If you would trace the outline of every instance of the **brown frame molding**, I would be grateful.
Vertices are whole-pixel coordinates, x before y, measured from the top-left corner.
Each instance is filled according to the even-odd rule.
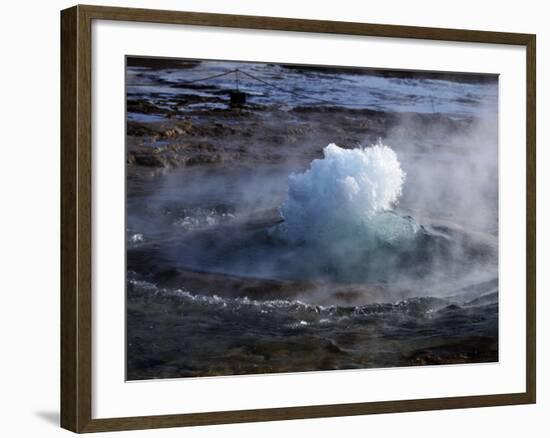
[[[536,403],[536,146],[536,35],[527,34],[311,20],[298,19],[106,7],[78,5],[61,12],[61,427],[76,432],[90,432],[297,419],[507,405]],[[306,32],[517,45],[526,47],[527,157],[527,250],[526,391],[522,393],[313,406],[137,417],[92,419],[92,377],[91,361],[92,341],[91,276],[91,158],[91,20],[111,20]]]

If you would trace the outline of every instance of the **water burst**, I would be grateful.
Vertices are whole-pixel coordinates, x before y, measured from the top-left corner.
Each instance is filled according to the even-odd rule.
[[[381,244],[402,245],[409,243],[420,227],[410,218],[400,216],[392,212],[401,195],[406,175],[401,166],[393,149],[380,143],[365,148],[345,149],[333,144],[324,147],[324,158],[312,161],[309,169],[303,173],[290,175],[288,192],[279,212],[285,221],[276,228],[275,234],[288,242],[315,244],[330,246],[352,241],[362,246],[372,248]]]

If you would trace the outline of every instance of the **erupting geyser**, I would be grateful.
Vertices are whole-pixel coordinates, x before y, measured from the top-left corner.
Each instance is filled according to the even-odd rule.
[[[406,176],[393,149],[380,143],[364,148],[344,149],[334,144],[324,147],[324,159],[315,159],[304,173],[290,175],[289,180],[289,188],[286,198],[280,208],[280,214],[284,220],[275,231],[277,236],[287,242],[297,244],[313,244],[332,247],[336,245],[349,247],[351,243],[364,249],[374,249],[381,246],[395,246],[402,247],[410,245],[420,227],[409,217],[401,217],[391,210],[398,202]]]

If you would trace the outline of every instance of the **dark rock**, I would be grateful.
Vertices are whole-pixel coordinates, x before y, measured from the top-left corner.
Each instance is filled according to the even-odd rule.
[[[192,156],[187,160],[186,164],[190,166],[208,164],[218,163],[222,161],[221,155],[217,153],[211,154],[207,154],[199,153],[199,154]]]

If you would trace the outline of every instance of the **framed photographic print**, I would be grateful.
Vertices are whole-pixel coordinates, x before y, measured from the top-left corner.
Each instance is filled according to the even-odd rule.
[[[535,313],[535,35],[526,34],[87,6],[76,6],[61,13],[62,278],[61,297],[61,425],[75,433],[534,403],[536,398]]]

